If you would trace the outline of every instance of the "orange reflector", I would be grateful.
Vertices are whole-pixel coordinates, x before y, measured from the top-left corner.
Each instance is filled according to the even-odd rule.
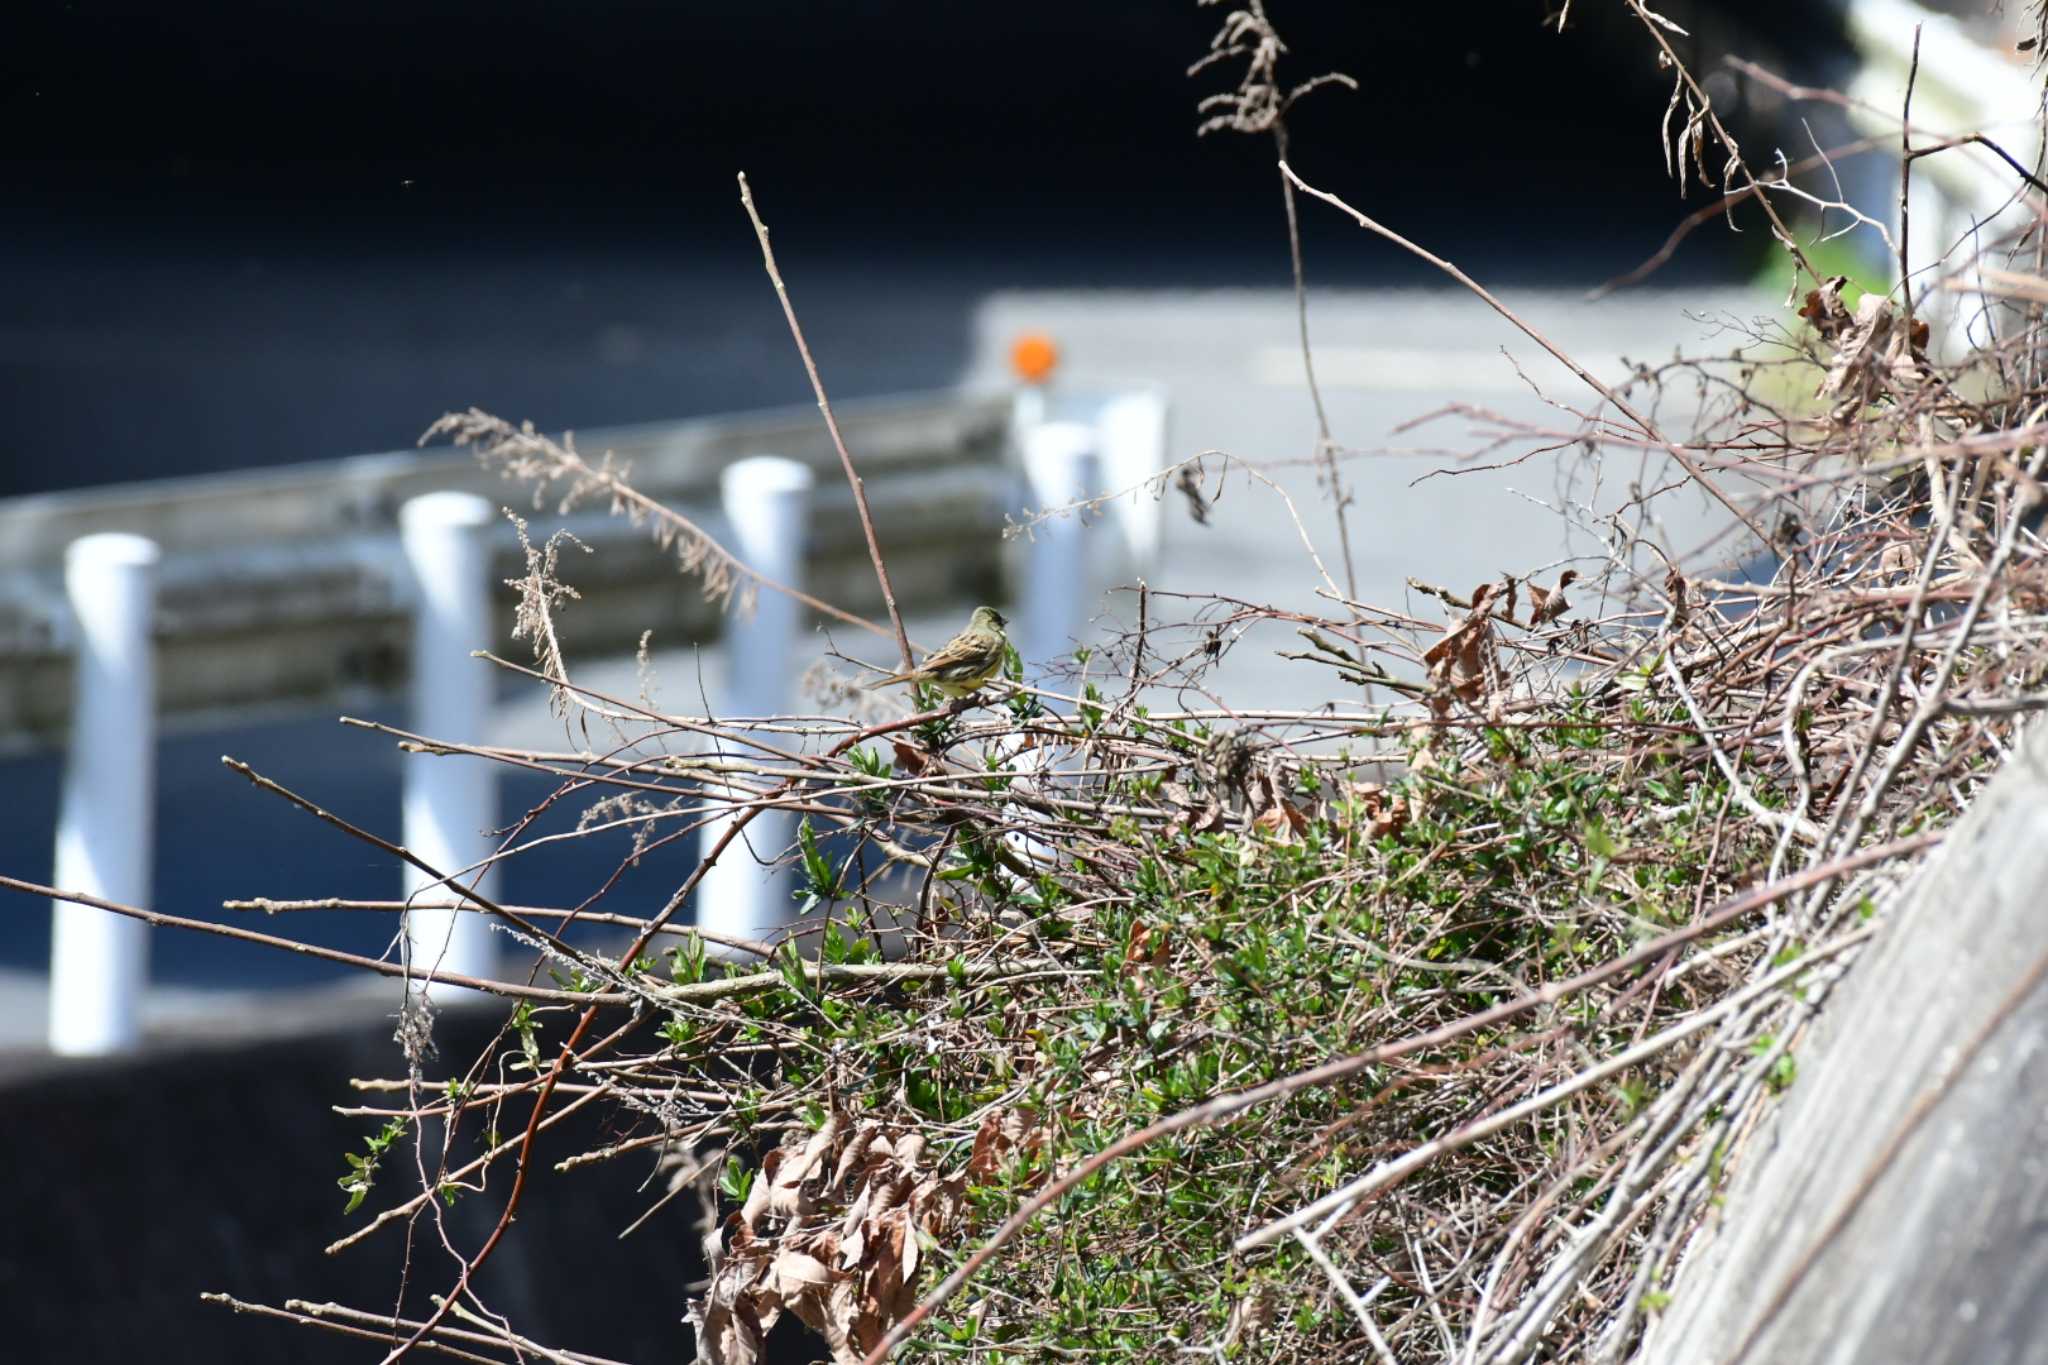
[[[1026,383],[1042,384],[1050,377],[1060,359],[1058,345],[1047,334],[1030,332],[1018,336],[1011,347],[1010,360],[1014,372]]]

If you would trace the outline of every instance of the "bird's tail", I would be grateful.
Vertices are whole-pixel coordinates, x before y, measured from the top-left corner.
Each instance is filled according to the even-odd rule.
[[[916,676],[914,671],[896,673],[865,685],[868,691],[911,681]]]

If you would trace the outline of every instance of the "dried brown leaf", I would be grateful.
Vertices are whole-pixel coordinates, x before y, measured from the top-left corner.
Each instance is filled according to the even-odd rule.
[[[769,1152],[764,1158],[762,1167],[749,1189],[747,1197],[739,1215],[740,1228],[750,1233],[758,1229],[761,1220],[769,1211],[774,1177],[787,1155],[786,1149],[778,1148]]]
[[[1175,485],[1186,500],[1190,518],[1198,525],[1209,524],[1210,505],[1201,487],[1198,467],[1191,463],[1182,467]]]
[[[1432,688],[1440,694],[1448,693],[1469,704],[1476,703],[1486,690],[1486,650],[1492,639],[1492,628],[1482,609],[1448,629],[1441,639],[1422,656]]]
[[[789,1301],[835,1283],[842,1274],[810,1254],[795,1250],[785,1250],[774,1258],[762,1283],[764,1289]]]
[[[1164,926],[1154,926],[1141,920],[1134,920],[1127,937],[1125,960],[1127,964],[1135,965],[1147,961],[1153,965],[1163,965],[1167,959],[1169,932]]]
[[[1895,574],[1910,576],[1917,573],[1919,566],[1919,558],[1912,545],[1904,541],[1898,541],[1887,546],[1880,556],[1878,566],[1880,572],[1888,575]]]
[[[1572,608],[1564,590],[1578,578],[1575,571],[1567,569],[1561,573],[1556,588],[1546,589],[1532,582],[1529,585],[1532,624],[1544,624],[1557,620]]]
[[[1291,844],[1306,833],[1309,821],[1307,813],[1298,806],[1283,799],[1275,801],[1259,813],[1253,820],[1253,826],[1271,837],[1276,843]]]
[[[1840,297],[1841,291],[1848,283],[1847,276],[1837,275],[1815,289],[1809,290],[1797,315],[1811,323],[1820,337],[1832,342],[1852,323],[1852,317]]]
[[[1352,828],[1369,838],[1376,839],[1399,832],[1408,823],[1409,809],[1406,796],[1398,791],[1390,791],[1381,783],[1365,781],[1346,782],[1342,789],[1345,802],[1332,815],[1339,820],[1348,820]]]

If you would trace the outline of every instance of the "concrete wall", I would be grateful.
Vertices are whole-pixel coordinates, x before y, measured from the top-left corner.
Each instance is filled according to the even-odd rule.
[[[377,1359],[375,1344],[249,1317],[198,1300],[203,1290],[279,1305],[288,1296],[388,1311],[400,1290],[404,1233],[392,1228],[332,1259],[321,1248],[408,1194],[409,1156],[391,1169],[355,1216],[343,1216],[342,1159],[378,1121],[334,1116],[328,1106],[369,1102],[347,1088],[347,1077],[403,1074],[387,1014],[395,997],[390,987],[336,997],[319,1026],[251,1045],[265,1018],[247,1007],[224,1005],[218,1028],[241,1036],[214,1046],[195,1039],[119,1063],[38,1063],[0,1079],[0,1304],[7,1308],[0,1357],[13,1362],[206,1362],[292,1360],[300,1365]],[[704,1274],[690,1199],[677,1199],[623,1243],[616,1236],[655,1196],[635,1190],[652,1164],[646,1155],[559,1175],[551,1163],[619,1133],[573,1120],[541,1137],[540,1163],[514,1230],[480,1275],[480,1294],[536,1341],[626,1360],[688,1360],[691,1336],[681,1317],[687,1285]],[[491,1229],[508,1187],[509,1165],[493,1175],[489,1194],[462,1199],[448,1217],[457,1244],[472,1253]],[[453,1266],[424,1222],[414,1245],[408,1314],[453,1284]],[[487,1041],[504,1012],[443,1013],[436,1034],[447,1063],[464,1065]]]

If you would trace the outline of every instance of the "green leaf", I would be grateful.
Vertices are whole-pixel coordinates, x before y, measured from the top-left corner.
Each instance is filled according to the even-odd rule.
[[[805,970],[805,964],[793,943],[786,943],[777,952],[774,960],[777,970],[790,988],[800,996],[808,998],[816,993],[816,983]]]
[[[670,970],[672,978],[678,984],[696,984],[704,979],[706,963],[706,949],[704,941],[697,933],[691,931],[681,945],[670,949]]]
[[[804,887],[798,894],[813,897],[820,902],[828,902],[837,898],[840,893],[836,877],[830,863],[820,851],[810,819],[807,815],[801,822],[798,832]]]
[[[538,1036],[539,1028],[533,1008],[529,1002],[521,1002],[515,1011],[509,1025],[518,1037],[524,1060],[511,1063],[511,1069],[538,1070],[540,1059]]]

